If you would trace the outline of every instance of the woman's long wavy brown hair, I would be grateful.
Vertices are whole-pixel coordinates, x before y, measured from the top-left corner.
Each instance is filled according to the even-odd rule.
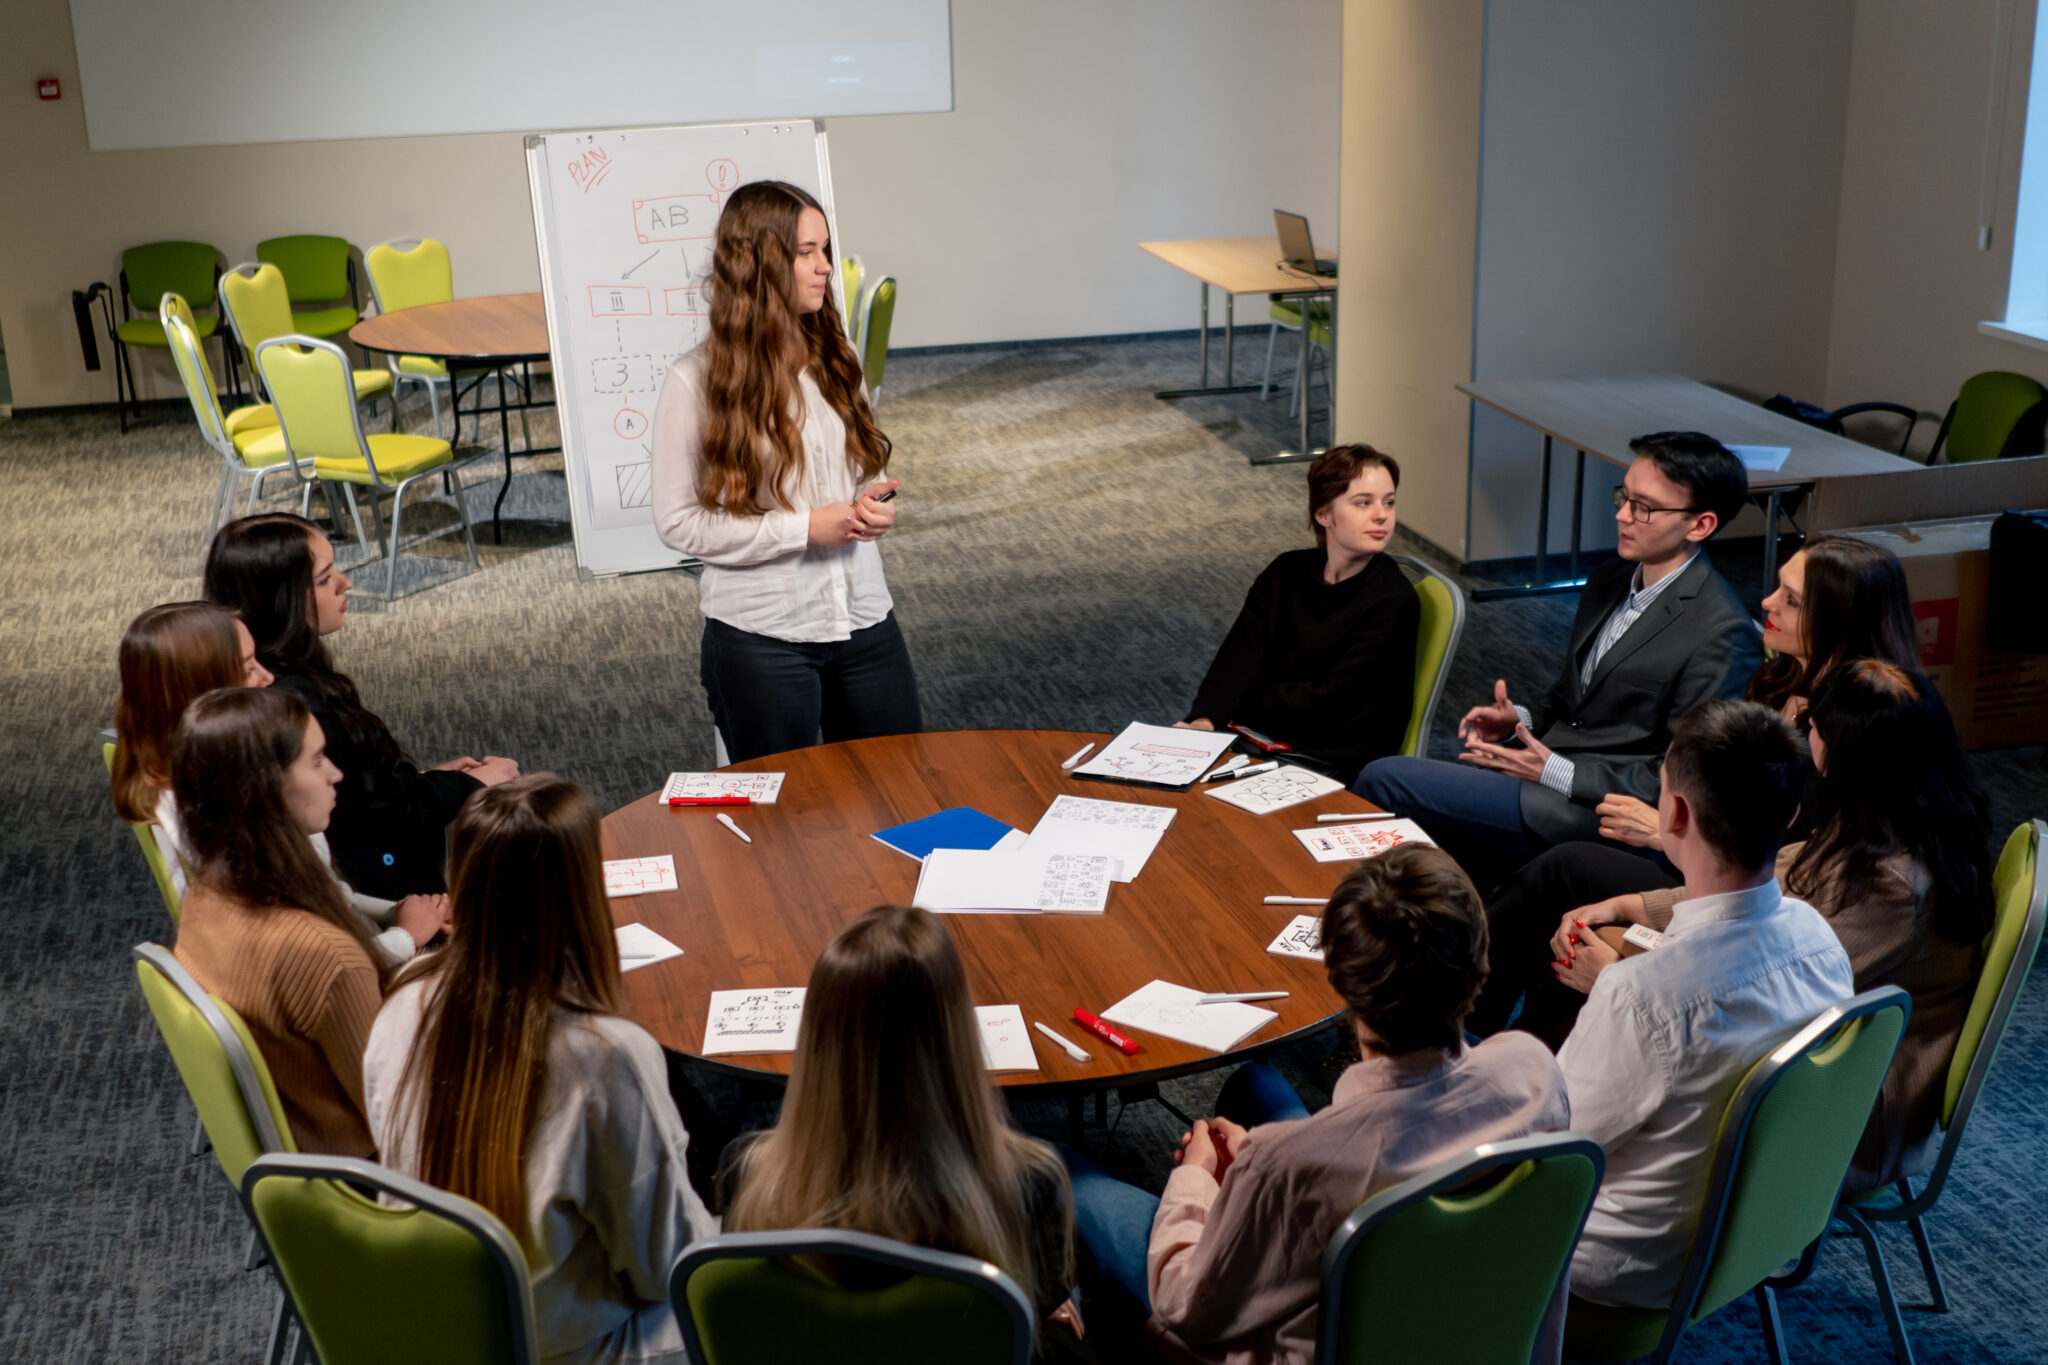
[[[155,821],[158,797],[170,786],[170,749],[174,732],[189,703],[206,692],[243,685],[241,654],[232,611],[208,602],[175,602],[152,607],[136,617],[123,635],[117,655],[121,690],[116,712],[116,747],[111,775],[113,802],[123,819],[140,825]]]
[[[885,470],[892,448],[869,409],[861,364],[847,336],[831,290],[817,313],[801,313],[793,287],[800,216],[805,209],[823,210],[809,193],[783,181],[757,181],[742,186],[729,197],[718,222],[711,268],[709,334],[703,345],[707,361],[698,499],[703,507],[751,517],[773,508],[793,510],[788,490],[802,469],[800,373],[809,366],[822,393],[847,428],[847,451],[864,483]],[[806,366],[791,367],[786,358],[802,349]]]

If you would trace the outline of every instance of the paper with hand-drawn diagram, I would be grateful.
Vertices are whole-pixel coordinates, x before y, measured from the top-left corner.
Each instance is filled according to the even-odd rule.
[[[1345,789],[1342,783],[1303,767],[1284,764],[1275,770],[1238,781],[1230,781],[1209,789],[1207,795],[1255,814],[1270,813]]]
[[[1303,914],[1295,916],[1268,947],[1267,951],[1276,955],[1322,961],[1325,955],[1320,942],[1321,916]]]
[[[913,904],[937,913],[1103,913],[1115,866],[1106,855],[1036,853],[1027,846],[1023,848],[979,850],[935,849],[925,858]]]
[[[732,1055],[794,1052],[806,988],[761,988],[712,991],[702,1055]]]
[[[987,1071],[1001,1073],[1035,1071],[1039,1069],[1034,1048],[1020,1006],[1010,1005],[975,1006],[985,1067]]]
[[[679,885],[673,855],[663,854],[658,856],[607,860],[603,864],[606,895],[612,898],[621,898],[662,891],[677,890]]]
[[[1434,844],[1421,827],[1410,819],[1330,825],[1292,831],[1318,862],[1361,860],[1377,856],[1406,843]]]
[[[775,804],[784,782],[785,773],[731,772],[709,771],[671,773],[659,798],[663,802],[678,798],[708,798],[730,796],[745,796],[754,804]]]
[[[1074,775],[1169,787],[1186,787],[1201,777],[1236,740],[1236,734],[1174,728],[1132,722],[1089,761],[1073,771]]]
[[[1062,795],[1056,798],[1033,830],[1026,847],[1036,853],[1104,854],[1117,864],[1112,878],[1123,883],[1133,880],[1154,851],[1177,812],[1172,808],[1127,801],[1109,801]]]
[[[1239,1002],[1199,1005],[1200,991],[1156,979],[1100,1013],[1104,1020],[1218,1052],[1228,1050],[1279,1016],[1274,1011]]]

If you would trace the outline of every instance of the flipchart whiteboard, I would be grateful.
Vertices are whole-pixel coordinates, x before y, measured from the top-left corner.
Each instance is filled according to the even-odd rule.
[[[817,121],[687,126],[530,135],[525,143],[578,568],[591,576],[674,567],[690,560],[660,543],[652,524],[650,420],[667,367],[702,340],[709,326],[705,292],[717,219],[730,193],[743,183],[774,178],[801,186],[823,205],[836,254],[839,250],[825,132]],[[842,285],[836,270],[831,285],[837,299]]]

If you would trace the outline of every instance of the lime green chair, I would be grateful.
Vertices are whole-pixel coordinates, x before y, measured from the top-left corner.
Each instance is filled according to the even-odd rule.
[[[1994,371],[1976,374],[1965,381],[1947,411],[1926,460],[1931,465],[1946,447],[1949,463],[1956,464],[2041,454],[2048,445],[2043,432],[2048,429],[2048,389],[2032,378],[2017,373]]]
[[[141,991],[172,1057],[223,1174],[238,1192],[249,1166],[265,1153],[291,1153],[296,1149],[275,1085],[245,1022],[229,1005],[203,990],[167,947],[143,942],[131,950]],[[266,1362],[281,1365],[293,1316],[289,1298],[281,1294],[274,1320]],[[261,1263],[261,1243],[253,1224],[247,1262],[250,1269]]]
[[[860,328],[864,266],[859,256],[853,255],[841,258],[840,265],[845,322],[849,339],[858,355],[860,351]]]
[[[858,333],[861,339],[859,344],[871,405],[879,401],[887,358],[889,337],[896,300],[897,284],[893,277],[883,277],[870,289],[862,303]]]
[[[287,331],[328,339],[343,335],[360,320],[360,301],[355,270],[348,243],[343,238],[320,235],[293,235],[260,241],[255,248],[258,262],[276,265],[285,278],[291,311],[291,324]],[[323,307],[300,307],[309,304],[327,304]]]
[[[432,238],[402,238],[372,246],[364,255],[374,301],[380,314],[453,300],[452,262],[445,244]],[[456,411],[450,370],[442,360],[422,356],[402,355],[386,357],[398,384],[417,384],[427,389],[437,436],[441,434],[440,390],[449,388],[451,414]],[[461,371],[463,376],[490,371]],[[455,426],[459,436],[459,414]]]
[[[1305,370],[1320,356],[1327,370],[1330,345],[1330,303],[1326,300],[1311,300],[1309,308],[1310,322],[1308,364],[1296,367],[1289,415],[1298,415]],[[1278,334],[1282,329],[1299,332],[1301,325],[1302,301],[1297,297],[1272,298],[1269,307],[1269,338],[1260,392],[1261,402],[1269,400],[1273,365]]]
[[[260,1230],[289,1301],[320,1365],[538,1365],[539,1352],[526,1259],[517,1241],[498,1218],[471,1202],[360,1159],[270,1153],[249,1163],[241,1192],[247,1210]]]
[[[166,293],[176,293],[192,307],[207,309],[216,307],[220,253],[213,245],[168,240],[124,250],[119,278],[123,320],[112,330],[116,354],[117,403],[122,433],[126,432],[130,407],[140,407],[129,349],[163,350],[168,344],[157,316],[134,317],[135,312],[152,309]],[[200,341],[215,335],[221,326],[219,313],[207,313],[195,318],[194,331]],[[235,380],[233,356],[223,339],[223,353],[233,387]]]
[[[174,924],[180,919],[182,896],[151,825],[125,822],[130,828],[142,850],[147,865],[167,911]],[[107,773],[112,776],[117,742],[112,731],[102,731],[100,738],[100,746]]]
[[[858,1232],[827,1230],[725,1234],[689,1245],[671,1274],[671,1298],[691,1360],[704,1365],[767,1365],[771,1362],[832,1361],[836,1365],[891,1365],[906,1361],[944,1361],[951,1365],[1028,1365],[1032,1354],[1034,1313],[1017,1284],[996,1267],[979,1259],[920,1248]],[[827,1275],[812,1257],[862,1266],[860,1277]]]
[[[1849,1166],[1905,1027],[1911,997],[1893,985],[1857,995],[1825,1011],[1750,1068],[1725,1109],[1702,1209],[1671,1309],[1612,1308],[1572,1297],[1566,1321],[1565,1358],[1595,1365],[1614,1365],[1648,1355],[1659,1365],[1669,1362],[1685,1332],[1733,1300],[1749,1293],[1757,1299],[1769,1359],[1780,1365],[1788,1361],[1774,1290],[1789,1284],[1774,1278],[1782,1266],[1805,1258],[1826,1231]]]
[[[367,491],[374,520],[377,494],[389,494],[391,530],[385,553],[387,565],[386,601],[393,599],[404,493],[416,482],[438,471],[454,474],[485,452],[456,460],[451,443],[438,437],[395,433],[364,434],[351,383],[348,359],[335,344],[309,337],[290,335],[264,340],[255,353],[255,364],[277,409],[291,467],[305,485],[301,511],[308,510],[315,482],[330,490],[337,483],[345,489],[353,515],[357,487]],[[452,489],[472,572],[479,566],[463,487],[457,478]],[[360,515],[354,517],[359,544],[363,540]]]
[[[211,371],[197,338],[189,310],[179,295],[165,294],[159,308],[166,336],[204,440],[223,458],[223,469],[207,533],[209,541],[231,511],[238,482],[244,475],[253,478],[246,511],[253,512],[266,475],[284,468],[288,456],[273,406],[266,404],[245,405],[223,414]]]
[[[1597,1143],[1573,1133],[1490,1143],[1373,1197],[1344,1221],[1329,1243],[1323,1266],[1317,1359],[1323,1365],[1434,1365],[1526,1365],[1535,1358],[1545,1325],[1556,1331],[1571,1259],[1604,1172],[1604,1155]],[[1474,1287],[1483,1286],[1484,1312],[1471,1312]]]
[[[1466,595],[1454,580],[1416,557],[1397,555],[1394,560],[1415,575],[1413,585],[1420,601],[1421,614],[1416,647],[1414,690],[1409,723],[1399,753],[1405,757],[1423,756],[1435,710],[1439,704],[1466,620]]]
[[[265,263],[245,263],[232,267],[220,280],[220,298],[238,345],[252,357],[265,342],[280,336],[295,335],[289,288],[279,267]],[[355,399],[361,401],[383,395],[390,401],[391,431],[399,431],[394,378],[386,369],[349,369]]]

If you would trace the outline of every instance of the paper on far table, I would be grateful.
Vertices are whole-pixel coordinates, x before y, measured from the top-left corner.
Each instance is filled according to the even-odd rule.
[[[603,863],[606,894],[613,899],[663,891],[677,890],[679,885],[673,855],[608,860]]]
[[[1196,1003],[1202,992],[1156,979],[1100,1013],[1105,1020],[1219,1052],[1226,1051],[1277,1017],[1277,1012],[1238,1002],[1203,1005]]]
[[[993,1072],[1021,1072],[1039,1070],[1035,1053],[1020,1007],[1015,1005],[975,1006],[986,1070]]]
[[[1320,943],[1320,916],[1296,915],[1268,947],[1267,951],[1275,955],[1304,958],[1321,961],[1325,955]]]
[[[764,1054],[795,1051],[806,988],[753,988],[712,992],[702,1055]]]
[[[1730,444],[1726,448],[1737,457],[1748,471],[1759,472],[1779,472],[1792,451],[1790,447]]]
[[[1342,783],[1302,767],[1283,764],[1280,768],[1254,777],[1210,787],[1207,795],[1255,814],[1263,814],[1287,808],[1344,789]]]
[[[935,848],[925,859],[913,903],[932,912],[1103,913],[1114,868],[1108,856],[1035,852],[1027,846],[1021,849],[964,850]]]
[[[1318,862],[1358,860],[1377,856],[1405,843],[1434,844],[1421,827],[1411,820],[1397,819],[1379,822],[1328,825],[1310,829],[1298,829],[1293,832]]]
[[[654,963],[683,955],[685,951],[642,923],[617,926],[616,934],[622,972],[634,970]]]
[[[1075,774],[1172,787],[1183,787],[1199,779],[1236,740],[1236,734],[1174,728],[1133,722],[1086,763],[1074,770]]]
[[[664,803],[673,798],[691,797],[746,796],[755,804],[775,804],[785,778],[785,773],[725,772],[671,772],[659,799]]]
[[[1035,853],[1103,854],[1121,865],[1112,872],[1114,881],[1131,882],[1153,852],[1177,812],[1172,808],[1127,801],[1100,800],[1063,795],[1056,798],[1033,830],[1025,847]]]

